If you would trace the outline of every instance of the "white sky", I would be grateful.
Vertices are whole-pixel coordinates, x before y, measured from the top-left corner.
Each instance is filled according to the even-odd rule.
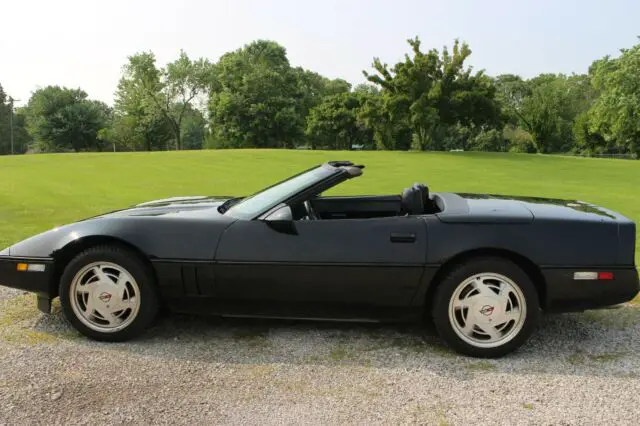
[[[400,59],[407,50],[406,39],[419,34],[425,48],[450,45],[455,37],[468,41],[472,49],[471,63],[491,74],[516,73],[529,77],[542,72],[586,72],[591,61],[637,43],[640,0],[451,0],[447,1],[407,0],[382,1],[368,0],[237,0],[233,1],[215,0],[2,0],[0,7],[0,83],[9,94],[25,102],[36,88],[54,84],[85,89],[91,97],[112,104],[113,94],[127,56],[142,50],[153,50],[161,64],[174,59],[182,47],[192,57],[204,56],[216,61],[221,54],[259,38],[276,40],[287,48],[292,65],[299,65],[333,78],[342,77],[353,83],[363,82],[362,69],[368,69],[375,55],[390,64]]]

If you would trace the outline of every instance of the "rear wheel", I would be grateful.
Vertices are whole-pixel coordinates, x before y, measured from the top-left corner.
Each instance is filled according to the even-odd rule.
[[[149,266],[130,250],[116,246],[100,246],[86,250],[74,258],[65,269],[60,282],[60,298],[63,311],[66,317],[73,326],[84,335],[97,340],[112,341],[123,341],[137,336],[153,322],[159,309],[159,304],[154,285],[154,279]]]
[[[539,318],[539,304],[537,292],[529,276],[510,260],[494,257],[472,259],[455,267],[438,285],[436,292],[433,313],[434,322],[441,337],[447,344],[460,353],[477,357],[499,357],[511,352],[521,346],[532,333]]]

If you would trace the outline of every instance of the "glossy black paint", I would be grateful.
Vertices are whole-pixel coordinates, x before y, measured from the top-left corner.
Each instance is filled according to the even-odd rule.
[[[556,284],[548,287],[545,302],[546,310],[555,312],[578,311],[588,309],[593,309],[622,303],[632,299],[638,294],[638,279],[637,270],[630,268],[593,268],[596,272],[605,271],[613,271],[615,279],[610,281],[579,281],[573,280],[573,270],[561,268],[546,268],[542,270],[544,278],[547,282]]]
[[[308,198],[321,220],[269,221],[259,217],[250,221],[221,213],[218,208],[231,197],[186,197],[154,201],[57,228],[18,243],[0,253],[0,284],[30,290],[50,299],[57,296],[57,280],[67,260],[88,244],[117,242],[135,249],[152,264],[164,302],[175,311],[231,315],[378,320],[411,320],[420,318],[429,301],[430,288],[440,273],[452,263],[469,255],[489,253],[502,255],[517,261],[534,275],[545,309],[568,310],[619,303],[633,298],[638,291],[638,278],[634,264],[635,224],[618,213],[586,203],[574,201],[475,194],[434,193],[430,196],[439,213],[408,216],[402,213],[399,195],[355,197],[315,197],[319,193],[349,177],[337,173],[329,179],[286,200],[295,208],[300,201]],[[616,280],[605,282],[573,281],[573,271],[616,270]],[[48,264],[46,273],[15,273],[15,263],[26,256]]]
[[[223,304],[232,303],[238,306],[246,302],[248,309],[260,309],[263,304],[290,309],[299,304],[331,306],[334,311],[343,311],[346,316],[351,309],[361,314],[369,309],[369,316],[373,315],[373,310],[408,306],[418,286],[426,260],[426,224],[421,217],[392,217],[376,219],[299,221],[293,224],[295,234],[281,232],[260,221],[236,221],[223,234],[215,259],[217,297]],[[413,235],[416,240],[409,243],[392,241],[393,234]]]
[[[23,290],[35,293],[39,295],[49,295],[52,291],[52,273],[53,259],[41,259],[25,258],[6,256],[0,256],[0,278],[3,284],[19,288]],[[42,272],[36,272],[18,271],[17,267],[19,263],[36,263],[45,265],[45,270]]]

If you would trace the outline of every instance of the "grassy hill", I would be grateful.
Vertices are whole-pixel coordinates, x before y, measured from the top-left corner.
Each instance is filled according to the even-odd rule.
[[[335,189],[333,193],[349,194],[368,193],[376,194],[396,193],[415,182],[426,182],[434,191],[458,191],[529,195],[575,199],[606,206],[640,223],[640,161],[615,160],[517,154],[483,153],[353,152],[293,151],[273,150],[221,150],[209,151],[138,153],[67,154],[0,157],[0,247],[4,247],[23,238],[52,227],[106,211],[157,198],[180,195],[232,194],[239,195],[251,193],[269,184],[315,164],[333,159],[346,159],[367,165],[364,176],[347,182]],[[635,256],[640,264],[640,247]]]

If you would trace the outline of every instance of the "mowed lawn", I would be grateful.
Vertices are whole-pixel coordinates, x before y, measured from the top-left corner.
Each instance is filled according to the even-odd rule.
[[[182,195],[239,195],[248,194],[299,171],[328,160],[349,160],[367,165],[363,177],[346,182],[331,191],[335,194],[397,194],[415,182],[426,182],[433,191],[459,191],[543,196],[582,200],[609,207],[640,223],[640,161],[599,159],[519,154],[485,153],[351,152],[256,150],[218,150],[212,151],[30,155],[0,158],[0,248],[47,229],[103,212],[158,198]],[[640,261],[640,250],[636,250],[636,261]]]

